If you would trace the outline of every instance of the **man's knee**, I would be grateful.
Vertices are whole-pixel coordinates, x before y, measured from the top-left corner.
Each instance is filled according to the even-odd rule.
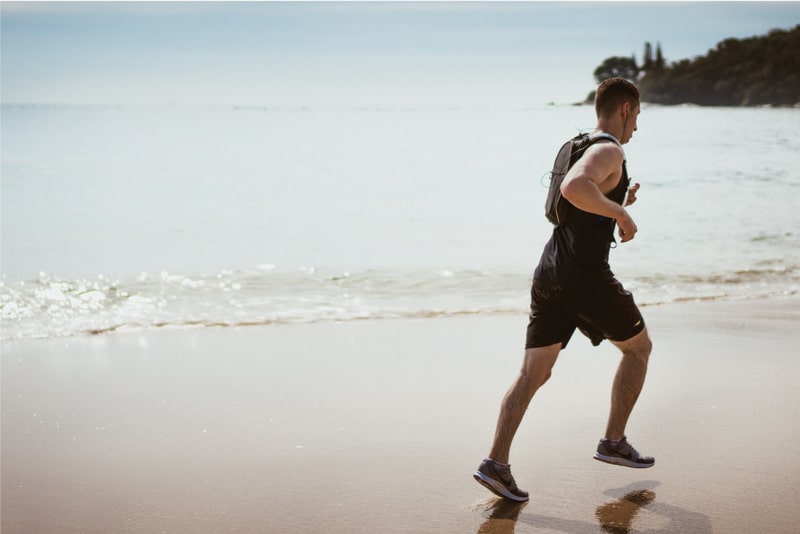
[[[522,377],[529,385],[535,389],[541,387],[550,378],[553,366],[561,349],[561,345],[557,344],[549,347],[542,347],[527,349],[525,352],[525,358],[521,373]]]
[[[622,351],[623,355],[643,360],[646,364],[652,351],[652,342],[646,329],[644,330],[632,338],[623,342],[614,342],[615,345]]]

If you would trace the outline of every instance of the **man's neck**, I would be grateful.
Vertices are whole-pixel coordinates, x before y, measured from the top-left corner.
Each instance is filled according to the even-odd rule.
[[[596,127],[597,131],[601,131],[609,134],[615,137],[615,138],[620,139],[623,132],[622,126],[614,123],[614,121],[599,120]]]

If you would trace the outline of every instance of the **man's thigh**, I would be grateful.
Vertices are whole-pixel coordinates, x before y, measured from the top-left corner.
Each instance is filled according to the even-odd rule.
[[[645,330],[644,320],[630,292],[626,290],[617,280],[613,279],[587,291],[582,295],[576,295],[575,304],[580,325],[589,325],[592,330],[597,330],[606,338],[614,342],[620,342],[632,339]]]

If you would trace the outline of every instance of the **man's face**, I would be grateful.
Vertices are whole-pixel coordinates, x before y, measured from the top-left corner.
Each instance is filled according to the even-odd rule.
[[[624,116],[623,121],[623,134],[620,140],[622,144],[629,142],[633,136],[633,132],[637,131],[637,121],[640,110],[640,104],[633,105],[626,103],[623,107],[623,112]]]

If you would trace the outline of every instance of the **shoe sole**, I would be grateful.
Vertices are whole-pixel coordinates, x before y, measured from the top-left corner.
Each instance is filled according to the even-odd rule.
[[[496,495],[500,497],[518,502],[524,502],[529,500],[529,497],[521,497],[510,492],[503,486],[492,479],[484,476],[481,472],[477,472],[472,476],[477,482]]]
[[[641,463],[637,463],[626,459],[614,456],[609,456],[598,453],[595,452],[594,459],[610,464],[623,466],[633,468],[648,468],[653,466],[655,462],[646,464]]]

